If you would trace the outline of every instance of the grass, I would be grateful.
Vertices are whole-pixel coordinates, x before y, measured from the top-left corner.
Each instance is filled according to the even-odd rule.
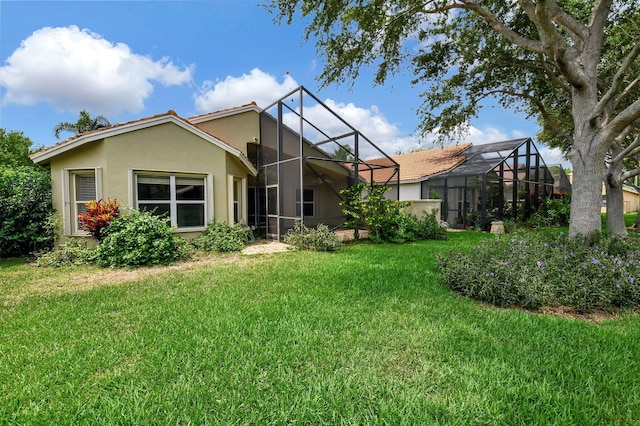
[[[638,424],[640,414],[640,318],[631,315],[597,324],[572,319],[488,308],[455,295],[442,285],[434,256],[449,250],[469,250],[488,236],[478,233],[454,233],[448,242],[429,241],[398,246],[355,244],[335,253],[290,252],[252,257],[229,255],[188,267],[136,272],[82,268],[38,269],[18,261],[0,262],[0,424],[430,424]]]

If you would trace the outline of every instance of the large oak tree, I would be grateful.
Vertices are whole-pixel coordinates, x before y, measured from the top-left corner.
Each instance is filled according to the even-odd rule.
[[[409,0],[271,0],[269,7],[279,19],[291,23],[295,18],[307,21],[306,38],[316,40],[318,51],[327,60],[320,79],[323,84],[353,81],[364,66],[374,66],[376,71],[374,82],[381,85],[392,74],[409,65],[415,76],[415,85],[423,88],[424,103],[419,110],[422,120],[421,131],[437,130],[443,135],[460,134],[471,118],[477,115],[484,99],[494,97],[505,107],[522,110],[537,116],[547,129],[562,139],[572,164],[574,175],[570,235],[588,235],[601,229],[600,200],[604,166],[614,143],[637,131],[640,121],[639,77],[637,73],[640,50],[640,6],[636,0],[431,0],[427,1]],[[563,114],[569,111],[570,125],[563,125]]]

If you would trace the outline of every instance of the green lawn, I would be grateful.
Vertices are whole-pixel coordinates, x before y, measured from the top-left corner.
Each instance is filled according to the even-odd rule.
[[[157,272],[113,271],[94,268],[39,269],[16,261],[0,263],[0,424],[427,424],[554,424],[595,425],[640,424],[640,317],[628,316],[599,323],[485,307],[451,293],[441,282],[435,256],[452,249],[468,249],[489,235],[477,233],[453,233],[450,241],[400,245],[352,245],[336,253],[291,252],[259,256],[226,256],[198,265]]]

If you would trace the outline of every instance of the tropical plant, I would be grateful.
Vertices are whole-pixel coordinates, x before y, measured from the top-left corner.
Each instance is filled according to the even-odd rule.
[[[103,237],[103,231],[110,223],[114,219],[120,217],[120,213],[119,209],[120,205],[115,199],[108,198],[107,200],[93,200],[85,203],[86,213],[82,214],[78,214],[78,220],[81,226],[81,229],[90,233],[96,240],[101,241]]]
[[[86,109],[82,109],[79,114],[79,118],[77,122],[73,123],[69,122],[61,122],[54,127],[54,134],[57,139],[59,139],[62,132],[69,132],[75,135],[102,128],[111,126],[111,124],[105,116],[101,115],[92,118]]]

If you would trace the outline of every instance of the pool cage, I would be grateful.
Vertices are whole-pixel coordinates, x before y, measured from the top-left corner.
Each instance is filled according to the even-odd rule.
[[[372,183],[374,172],[381,169],[389,169],[388,182],[399,182],[399,165],[355,128],[305,88],[300,86],[266,108],[260,113],[260,136],[258,141],[248,146],[247,155],[258,170],[258,176],[248,181],[248,223],[255,228],[257,234],[268,238],[279,239],[291,229],[298,220],[310,228],[322,223],[333,229],[341,228],[346,220],[339,203],[343,200],[340,191],[364,180],[362,176],[370,174]],[[387,161],[367,161],[367,158],[382,158]]]
[[[466,156],[466,161],[446,173],[434,176],[422,183],[421,191],[424,198],[432,198],[437,194],[442,200],[441,218],[452,228],[462,229],[471,227],[489,230],[492,221],[508,219],[525,219],[538,209],[544,197],[551,197],[554,192],[554,179],[530,137],[515,140],[472,146],[459,155]]]

